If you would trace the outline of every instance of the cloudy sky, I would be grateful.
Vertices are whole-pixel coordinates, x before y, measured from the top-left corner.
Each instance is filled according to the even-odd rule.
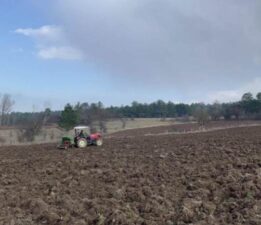
[[[47,106],[60,110],[66,102],[74,103],[78,101],[91,102],[103,101],[107,106],[112,105],[130,104],[134,100],[142,102],[149,102],[159,99],[190,103],[194,102],[233,101],[238,100],[244,92],[249,91],[255,93],[261,90],[261,1],[257,0],[174,0],[47,0],[43,1],[25,0],[1,0],[0,13],[0,79],[0,93],[11,93],[16,102],[15,110],[27,111],[40,110]]]

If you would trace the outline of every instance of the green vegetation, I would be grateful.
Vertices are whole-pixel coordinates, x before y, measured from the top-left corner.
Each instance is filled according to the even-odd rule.
[[[73,127],[79,123],[80,119],[79,109],[76,107],[71,106],[73,105],[67,104],[61,114],[61,117],[59,122],[59,126],[67,130],[69,130],[73,128]]]
[[[229,120],[232,119],[261,119],[261,92],[257,94],[256,99],[254,98],[252,94],[248,92],[243,95],[241,101],[230,103],[223,103],[215,102],[212,104],[195,103],[189,104],[185,104],[181,103],[177,104],[170,102],[165,103],[163,100],[159,100],[150,104],[144,104],[134,101],[131,106],[111,107],[107,109],[111,114],[118,115],[129,118],[152,118],[181,117],[194,116],[199,117],[199,108],[202,112],[201,115],[205,117],[209,116],[211,120],[218,120],[222,118]]]

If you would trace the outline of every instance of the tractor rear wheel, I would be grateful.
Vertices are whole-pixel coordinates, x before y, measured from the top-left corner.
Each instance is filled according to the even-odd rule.
[[[77,147],[80,148],[85,148],[87,145],[87,140],[83,138],[80,138],[77,142]]]
[[[103,145],[103,141],[100,137],[100,139],[98,139],[95,141],[95,145],[98,146],[102,146]]]

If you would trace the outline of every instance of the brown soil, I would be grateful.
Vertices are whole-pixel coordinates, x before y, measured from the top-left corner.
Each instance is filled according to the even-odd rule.
[[[200,132],[225,129],[231,128],[244,127],[257,126],[261,126],[261,121],[256,120],[256,121],[252,120],[254,121],[212,121],[207,123],[203,126],[195,122],[194,123],[188,122],[190,123],[176,124],[165,126],[159,126],[151,128],[140,128],[137,132],[137,129],[132,129],[120,131],[114,133],[108,136],[111,137],[116,137],[114,136],[120,137],[118,136],[127,137],[136,136],[137,134],[142,135],[166,134],[184,133],[195,132]]]
[[[204,225],[219,224],[236,224],[257,225],[261,224],[261,127],[250,127],[225,130],[206,133],[179,135],[153,136],[142,136],[137,129],[132,137],[117,136],[106,139],[103,148],[90,147],[85,150],[73,149],[66,151],[57,150],[54,145],[47,145],[11,147],[0,147],[0,225],[10,225],[56,224],[81,225],[87,224],[100,225],[167,225],[200,224]],[[153,127],[148,132],[155,132]]]

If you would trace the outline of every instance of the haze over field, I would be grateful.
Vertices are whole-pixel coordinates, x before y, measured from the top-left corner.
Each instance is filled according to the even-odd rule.
[[[243,93],[250,91],[255,94],[261,90],[261,2],[257,0],[248,1],[240,0],[179,0],[173,1],[167,0],[49,0],[38,2],[31,0],[14,1],[2,0],[0,10],[2,17],[0,21],[1,35],[0,45],[1,49],[0,58],[0,93],[11,93],[16,102],[14,109],[23,111],[32,110],[32,104],[38,111],[47,106],[53,109],[61,109],[66,102],[89,101],[101,101],[108,105],[130,104],[134,99],[143,102],[149,102],[159,99],[176,102],[190,102],[197,101],[212,102],[216,100],[228,102],[239,100]]]

